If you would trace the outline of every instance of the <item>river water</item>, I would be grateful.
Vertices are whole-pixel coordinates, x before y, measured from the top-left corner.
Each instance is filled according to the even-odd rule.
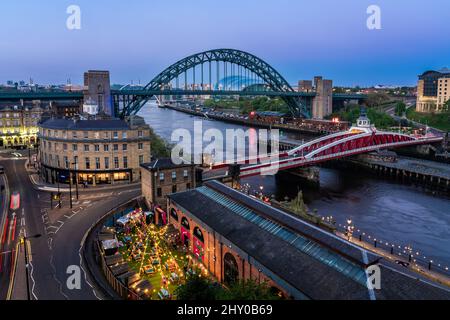
[[[277,199],[294,198],[299,190],[303,191],[305,202],[310,209],[316,209],[321,216],[332,216],[338,224],[345,225],[348,218],[353,220],[356,229],[379,240],[392,244],[412,247],[414,252],[418,252],[421,258],[450,267],[450,198],[441,195],[437,195],[420,187],[402,184],[357,170],[320,168],[320,187],[309,186],[303,183],[287,182],[272,176],[260,177],[254,177],[244,180],[255,190],[259,190],[262,185],[265,195],[275,195]],[[227,129],[248,129],[238,125],[203,119],[172,110],[159,108],[149,103],[140,113],[159,136],[170,142],[172,132],[176,129],[186,129],[193,133],[194,127],[194,121],[202,121],[203,130],[218,129],[223,132]],[[302,136],[294,134],[285,134],[286,137],[309,140],[315,137]]]

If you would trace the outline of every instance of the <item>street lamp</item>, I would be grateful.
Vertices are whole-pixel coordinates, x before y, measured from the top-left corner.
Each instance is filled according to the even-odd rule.
[[[347,221],[347,233],[348,241],[350,241],[352,237],[354,229],[354,226],[352,225],[352,221],[353,220],[349,219]]]
[[[75,181],[76,191],[76,197],[78,201],[79,198],[78,183],[78,175],[76,171],[77,169],[77,162],[73,162],[72,164],[74,165],[75,173],[75,179],[76,177]],[[70,169],[69,170],[70,172]]]

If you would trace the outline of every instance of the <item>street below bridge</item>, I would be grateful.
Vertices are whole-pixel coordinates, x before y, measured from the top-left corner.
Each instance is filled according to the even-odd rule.
[[[29,238],[30,260],[28,265],[29,289],[29,295],[32,300],[56,300],[75,299],[92,300],[105,298],[105,293],[96,286],[84,264],[80,249],[86,234],[93,224],[111,209],[140,195],[140,188],[135,186],[122,186],[111,190],[99,192],[92,189],[80,192],[79,200],[74,199],[74,208],[69,210],[68,196],[63,200],[62,209],[50,209],[50,193],[38,190],[31,182],[25,166],[25,158],[12,158],[0,159],[0,165],[4,166],[7,183],[6,191],[10,193],[15,192],[20,194],[20,208],[14,212],[17,219],[16,228],[6,228],[2,223],[2,227],[7,231],[5,238],[11,240],[3,247],[2,262],[2,269],[0,273],[0,299],[6,299],[11,278],[13,267],[11,262],[12,252],[20,238],[21,234]],[[65,284],[70,275],[67,271],[68,266],[79,266],[81,270],[81,290],[69,290]],[[14,219],[12,210],[5,210],[9,222]],[[8,205],[7,199],[2,195],[2,206]],[[23,288],[23,299],[27,299],[26,288]],[[18,265],[26,261],[17,261]],[[15,274],[19,277],[25,275]]]

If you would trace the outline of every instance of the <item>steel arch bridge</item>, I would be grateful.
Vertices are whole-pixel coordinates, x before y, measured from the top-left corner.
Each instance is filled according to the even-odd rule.
[[[240,165],[239,176],[240,179],[260,175],[271,175],[271,172],[275,172],[297,168],[311,166],[332,160],[344,158],[355,155],[367,153],[379,150],[394,149],[409,146],[439,143],[443,140],[442,136],[429,135],[423,136],[415,136],[392,132],[377,131],[376,129],[368,131],[361,131],[354,128],[347,131],[329,135],[319,138],[303,144],[292,150],[278,154],[276,158],[266,156],[258,158],[245,159],[212,165],[211,172],[225,168],[236,164]]]
[[[253,83],[260,81],[260,83],[266,85],[271,93],[281,93],[280,96],[288,106],[293,114],[297,116],[310,117],[309,112],[299,98],[295,96],[295,91],[280,73],[263,60],[249,53],[234,49],[216,49],[195,54],[185,58],[168,67],[157,76],[141,90],[138,94],[132,95],[131,99],[126,100],[125,106],[121,112],[121,116],[126,116],[136,114],[154,95],[183,95],[183,91],[188,95],[214,95],[215,90],[212,84],[212,72],[216,75],[218,84],[220,81],[219,76],[220,72],[219,63],[224,63],[224,74],[226,79],[228,70],[232,73],[228,76],[235,76],[253,79]],[[201,84],[200,89],[196,89],[195,70],[200,66],[201,68]],[[193,75],[193,89],[188,90],[187,79],[187,74],[190,69]],[[238,90],[229,90],[230,95],[239,94],[243,94],[245,86],[238,85]],[[179,90],[178,77],[184,74],[184,90]],[[170,89],[170,85],[173,80],[177,80],[176,90]],[[204,76],[204,69],[206,63],[208,77]],[[214,71],[212,65],[215,61],[217,65]],[[205,78],[210,81],[205,84]],[[225,87],[225,91],[230,88]]]

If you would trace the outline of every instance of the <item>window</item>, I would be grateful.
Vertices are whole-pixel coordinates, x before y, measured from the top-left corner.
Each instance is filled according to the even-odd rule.
[[[52,143],[50,142],[48,142],[48,148],[50,151],[52,147]]]
[[[114,167],[115,169],[119,169],[120,165],[119,167],[119,159],[118,157],[114,157]]]
[[[89,152],[89,148],[90,150],[89,145],[84,145],[84,150],[85,152]]]
[[[172,180],[175,181],[176,181],[177,177],[176,171],[173,171],[172,174]]]
[[[183,172],[183,176],[186,180],[188,177],[188,170],[184,170]]]
[[[78,170],[78,156],[74,156],[74,169],[77,170]]]
[[[91,158],[87,157],[85,159],[85,165],[86,169],[90,169],[90,159]]]
[[[113,132],[113,139],[118,139],[118,132]]]
[[[186,189],[189,190],[191,189],[191,183],[187,183],[186,185]]]
[[[172,188],[172,193],[176,193],[177,191],[177,185],[173,185]]]
[[[98,145],[94,145],[94,148],[95,152],[99,152],[100,150],[100,146]]]
[[[78,150],[77,146],[78,148],[77,144],[73,144],[73,151],[75,151],[75,152]]]
[[[64,156],[64,165],[67,170],[69,168],[69,164],[68,157],[66,156]]]
[[[161,188],[157,188],[157,197],[162,197],[162,189]]]
[[[56,159],[57,167],[60,167],[60,159],[59,155],[56,155]]]
[[[143,155],[139,155],[139,164],[143,164],[144,162],[144,156]]]
[[[88,139],[89,137],[88,131],[85,131],[84,134],[84,139]]]
[[[160,181],[164,181],[165,179],[165,175],[162,171],[159,175]]]
[[[233,284],[238,280],[239,276],[238,265],[233,255],[229,253],[226,253],[223,260],[224,262],[224,283],[229,286]]]
[[[118,144],[114,144],[113,146],[113,150],[115,151],[119,151],[117,150],[119,149]]]
[[[138,143],[138,148],[139,150],[143,150],[143,143]]]
[[[105,144],[104,147],[104,152],[108,152],[109,150],[109,145]]]
[[[179,218],[177,212],[173,207],[170,211],[170,217],[174,219],[174,220],[178,222]]]
[[[105,168],[106,170],[109,169],[109,157],[105,157],[104,160],[105,164]]]
[[[127,132],[123,132],[122,134],[122,138],[125,139],[127,138]]]
[[[122,149],[124,150],[122,151],[127,151],[127,144],[123,144]]]
[[[95,158],[96,168],[97,170],[100,169],[100,158],[98,157]]]
[[[104,134],[104,138],[105,140],[109,139],[109,132],[105,132]]]
[[[75,139],[77,139],[78,136],[76,131],[75,130],[72,134],[72,137]]]
[[[139,138],[143,137],[143,131],[141,130],[138,131],[138,136]]]
[[[127,157],[123,157],[123,166],[126,170],[128,167],[128,158]]]

